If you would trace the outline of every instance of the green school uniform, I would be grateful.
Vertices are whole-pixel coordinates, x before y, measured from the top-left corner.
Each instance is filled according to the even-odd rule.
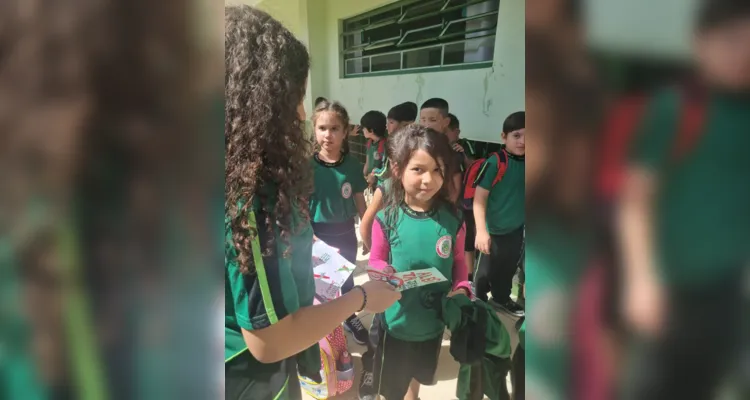
[[[366,175],[369,175],[373,170],[382,168],[386,157],[386,139],[381,137],[377,142],[372,140],[368,140],[366,149],[367,161]]]
[[[460,145],[464,150],[463,152],[456,151],[455,154],[457,163],[457,167],[459,172],[464,173],[466,169],[465,164],[466,158],[477,159],[475,146],[469,140],[462,138],[453,143]]]
[[[293,234],[287,239],[292,252],[287,257],[282,256],[288,247],[280,237],[278,226],[274,225],[276,250],[273,255],[256,259],[256,273],[249,275],[241,274],[236,258],[237,252],[232,243],[229,219],[225,221],[226,246],[225,255],[225,362],[229,363],[236,359],[243,360],[250,359],[252,375],[260,381],[285,369],[288,362],[297,362],[302,370],[315,372],[320,370],[319,350],[317,344],[296,356],[296,360],[290,360],[269,364],[262,364],[250,356],[246,358],[247,347],[242,337],[241,328],[248,330],[264,329],[303,307],[312,305],[315,293],[315,288],[311,255],[312,249],[313,233],[309,223],[301,223],[299,213],[294,211],[291,225],[297,227]],[[257,223],[259,235],[258,247],[267,242],[265,216],[261,210],[259,201],[255,200],[253,208],[255,213],[251,214],[251,223]],[[279,399],[286,399],[285,388],[281,393]],[[268,204],[272,208],[275,200],[269,197]]]
[[[386,155],[384,159],[383,164],[381,168],[376,168],[374,171],[376,179],[377,177],[378,184],[379,184],[385,181],[390,178],[390,165],[389,160]]]
[[[0,239],[0,343],[2,343],[2,352],[0,356],[0,399],[16,399],[43,400],[49,398],[46,388],[38,375],[38,369],[32,354],[30,341],[31,329],[23,314],[24,306],[22,299],[21,280],[9,241]]]
[[[521,346],[525,349],[527,398],[564,399],[568,398],[572,364],[571,321],[576,293],[576,289],[587,264],[589,252],[589,242],[584,233],[562,229],[560,225],[549,221],[541,225],[530,227],[525,250],[526,285],[531,289],[526,296],[527,314],[520,333]],[[526,332],[526,323],[530,329]]]
[[[482,360],[476,364],[460,364],[456,389],[456,394],[459,399],[474,399],[477,394],[482,393],[490,399],[501,399],[505,386],[505,377],[510,367],[511,343],[510,335],[494,309],[486,303],[480,300],[471,301],[466,295],[443,299],[443,319],[451,333],[451,354],[460,354],[477,339],[470,331],[465,331],[472,328],[470,323],[475,323],[483,317],[487,319],[484,334],[486,343]]]
[[[747,150],[750,145],[750,94],[741,95],[713,93],[707,95],[706,116],[702,133],[693,147],[682,159],[674,160],[671,155],[677,140],[677,128],[683,96],[676,90],[666,90],[656,94],[647,110],[631,156],[631,162],[661,171],[660,194],[657,200],[655,216],[655,234],[659,246],[655,255],[666,283],[670,285],[687,286],[710,284],[725,278],[745,265],[750,256],[750,186],[747,178],[750,173],[750,158]]]
[[[358,214],[354,198],[355,194],[364,192],[367,187],[367,183],[362,174],[362,166],[352,155],[343,155],[337,163],[328,163],[321,160],[316,153],[311,162],[314,175],[314,190],[309,202],[309,210],[313,223],[340,223],[352,219]]]
[[[464,138],[460,138],[455,142],[458,144],[464,149],[464,154],[472,158],[477,158],[477,150],[472,141],[469,140]]]
[[[390,246],[390,263],[396,271],[403,272],[436,267],[449,281],[410,289],[403,292],[400,300],[383,313],[388,333],[401,340],[408,341],[423,341],[436,338],[444,333],[445,325],[440,317],[441,301],[450,291],[452,286],[453,252],[458,232],[462,225],[461,217],[445,206],[437,207],[428,212],[416,212],[403,205],[391,214],[382,209],[376,216],[385,233]]]
[[[503,235],[514,231],[523,225],[525,221],[525,157],[508,154],[507,169],[502,179],[493,188],[492,184],[497,174],[498,168],[497,158],[493,157],[487,158],[487,166],[484,175],[478,185],[490,192],[487,202],[486,215],[486,221],[488,232],[493,235]]]

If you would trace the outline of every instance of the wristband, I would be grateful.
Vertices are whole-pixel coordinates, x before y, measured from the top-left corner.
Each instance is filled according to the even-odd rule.
[[[367,294],[365,290],[362,286],[358,285],[357,285],[352,288],[354,289],[359,289],[361,292],[363,296],[363,300],[362,305],[360,309],[356,311],[357,313],[361,312],[366,308],[367,302]]]

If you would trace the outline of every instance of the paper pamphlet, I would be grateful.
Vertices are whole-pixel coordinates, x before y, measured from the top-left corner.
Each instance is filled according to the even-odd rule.
[[[367,272],[371,280],[385,281],[394,285],[398,291],[402,291],[435,283],[448,281],[439,270],[433,267],[425,269],[415,270],[404,272],[397,272],[389,274],[373,269],[368,268]]]
[[[318,239],[313,245],[312,254],[314,277],[316,289],[316,295],[323,301],[327,301],[339,297],[341,288],[357,267],[342,256],[332,247]]]

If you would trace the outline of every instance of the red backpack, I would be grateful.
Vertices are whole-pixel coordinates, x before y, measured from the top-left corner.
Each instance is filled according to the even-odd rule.
[[[627,154],[647,105],[649,97],[640,94],[622,99],[613,109],[609,116],[608,123],[606,127],[598,183],[598,193],[602,199],[609,200],[615,198],[621,187],[625,169]],[[706,117],[707,107],[705,92],[699,87],[687,86],[680,89],[681,102],[679,109],[676,138],[671,150],[670,160],[673,164],[682,160],[694,147],[705,130],[703,129]]]
[[[383,137],[380,141],[379,139],[377,153],[383,154],[383,158],[384,157],[385,151],[385,147],[387,139]],[[373,142],[372,140],[368,140],[367,145],[367,149],[369,150]],[[381,160],[383,159],[379,160],[377,161],[383,161]]]
[[[473,210],[473,202],[477,186],[486,172],[489,158],[494,157],[497,159],[498,169],[497,173],[492,183],[492,188],[502,179],[507,169],[508,161],[508,155],[503,148],[501,151],[492,153],[486,158],[481,158],[476,160],[471,163],[464,173],[462,183],[462,189],[461,202],[465,210]]]

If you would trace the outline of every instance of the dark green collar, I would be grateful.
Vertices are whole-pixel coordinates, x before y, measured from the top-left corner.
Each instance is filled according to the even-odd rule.
[[[314,160],[319,164],[325,167],[332,168],[340,166],[344,162],[345,158],[345,154],[342,154],[338,161],[331,163],[325,161],[320,159],[319,157],[319,153],[316,152],[314,155]]]
[[[433,206],[430,210],[426,211],[422,211],[422,212],[411,209],[407,204],[402,202],[401,207],[404,213],[410,217],[416,219],[427,219],[433,217],[437,212],[437,207]]]

